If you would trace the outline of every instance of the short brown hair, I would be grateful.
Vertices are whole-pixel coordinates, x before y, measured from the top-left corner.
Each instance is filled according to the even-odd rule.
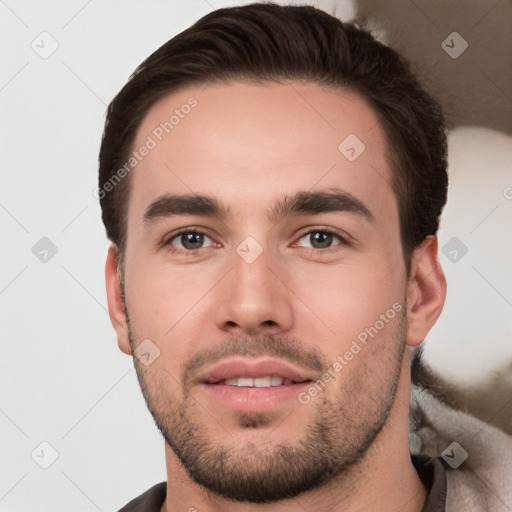
[[[99,158],[99,186],[101,191],[128,159],[140,123],[153,104],[163,96],[187,87],[214,82],[250,81],[257,83],[285,80],[304,81],[355,92],[367,102],[378,116],[388,143],[388,161],[394,173],[392,185],[398,201],[401,237],[406,268],[409,273],[412,251],[428,236],[437,232],[441,211],[446,201],[447,187],[447,149],[444,118],[439,104],[428,95],[411,72],[408,63],[392,49],[375,40],[368,31],[342,21],[318,9],[308,6],[283,6],[262,3],[239,7],[219,9],[203,17],[192,26],[171,39],[141,63],[108,107]],[[108,193],[100,194],[103,221],[109,238],[117,245],[122,257],[126,240],[126,214],[131,180],[126,176]]]

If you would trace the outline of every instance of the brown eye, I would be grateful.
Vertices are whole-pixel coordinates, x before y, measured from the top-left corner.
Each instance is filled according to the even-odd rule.
[[[316,232],[309,235],[311,244],[315,248],[324,248],[328,247],[332,244],[333,236],[332,234],[323,232]]]
[[[301,237],[299,241],[306,241],[306,247],[310,247],[314,249],[327,249],[333,246],[340,245],[346,241],[340,236],[330,231],[326,230],[315,230],[307,233]]]
[[[176,248],[188,251],[199,249],[213,245],[211,238],[204,234],[196,231],[186,231],[188,232],[183,232],[175,236],[169,240],[168,244]],[[204,245],[207,241],[211,242],[206,245]]]

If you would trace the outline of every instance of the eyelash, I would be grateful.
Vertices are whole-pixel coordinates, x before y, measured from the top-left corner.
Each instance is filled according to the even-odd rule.
[[[183,234],[189,234],[191,233],[203,235],[213,240],[205,231],[189,227],[188,228],[184,228],[176,232],[162,244],[167,247],[171,253],[184,253],[188,255],[194,255],[205,247],[194,249],[180,249],[173,246],[172,242],[177,238]],[[352,244],[347,240],[346,235],[344,237],[339,231],[332,228],[314,228],[301,234],[297,239],[298,242],[307,235],[320,232],[321,233],[332,235],[339,239],[340,243],[324,249],[311,247],[303,247],[306,249],[310,249],[311,251],[330,252],[340,245],[349,246]]]

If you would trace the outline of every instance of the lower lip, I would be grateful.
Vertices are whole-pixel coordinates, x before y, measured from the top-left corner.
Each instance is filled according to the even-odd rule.
[[[311,383],[307,382],[294,384],[266,387],[262,388],[254,387],[243,387],[221,384],[201,384],[201,387],[211,396],[219,402],[230,409],[239,412],[263,412],[271,410],[286,401],[295,400],[298,402],[298,394]]]

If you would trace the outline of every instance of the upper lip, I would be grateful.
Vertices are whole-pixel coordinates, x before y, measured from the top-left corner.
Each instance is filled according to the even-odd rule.
[[[300,369],[289,363],[273,359],[268,359],[250,360],[242,358],[234,358],[232,359],[224,360],[210,368],[206,368],[199,373],[196,380],[201,383],[206,383],[213,384],[224,380],[236,378],[254,378],[267,376],[278,377],[285,379],[289,379],[295,382],[302,382],[314,379],[311,374],[305,371]]]

